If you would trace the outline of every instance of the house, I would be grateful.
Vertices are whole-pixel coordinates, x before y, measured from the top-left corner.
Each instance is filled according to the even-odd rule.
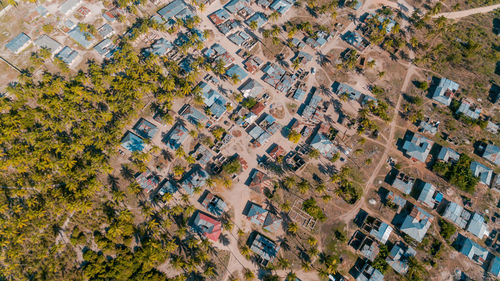
[[[282,219],[278,216],[275,214],[271,212],[268,212],[268,213],[265,220],[263,225],[263,229],[269,232],[274,233],[278,232],[278,231],[282,230]]]
[[[220,9],[216,11],[208,16],[209,18],[212,22],[214,24],[217,26],[223,23],[227,20],[230,19],[230,14],[224,9]]]
[[[197,211],[193,216],[191,226],[192,230],[197,233],[204,236],[212,241],[217,242],[222,231],[221,222],[209,215],[201,212],[202,211]]]
[[[342,39],[360,51],[363,51],[370,43],[363,37],[358,33],[355,31],[347,31],[342,37]]]
[[[405,216],[404,220],[400,228],[400,230],[408,235],[416,241],[421,242],[426,234],[434,218],[433,216],[429,214],[421,208],[413,205],[411,212]]]
[[[140,137],[133,133],[128,131],[124,136],[121,141],[121,146],[128,150],[132,152],[138,151],[142,151],[144,149],[145,145],[144,141]]]
[[[162,196],[166,194],[166,193],[173,194],[177,192],[178,190],[178,189],[174,182],[173,182],[169,180],[164,180],[160,186],[157,193],[160,196]]]
[[[81,0],[68,0],[59,6],[59,10],[62,14],[67,16],[68,15],[72,13],[79,5],[81,2]]]
[[[275,144],[272,145],[268,151],[268,153],[272,158],[276,160],[277,159],[285,154],[285,152],[284,148],[279,145],[275,143]]]
[[[385,200],[389,202],[392,202],[397,208],[397,212],[399,212],[403,209],[407,202],[406,199],[405,199],[391,191],[389,191],[386,196]]]
[[[136,180],[140,187],[147,193],[149,193],[157,188],[160,182],[160,180],[158,176],[153,174],[148,168],[147,170],[136,177]]]
[[[356,281],[383,281],[384,279],[384,275],[379,270],[374,268],[367,262],[365,262],[358,271],[356,275]]]
[[[68,19],[60,23],[59,22],[59,27],[63,32],[68,33],[74,28],[76,27],[76,24],[72,21]]]
[[[27,47],[28,47],[31,42],[31,38],[27,35],[24,33],[20,33],[6,44],[5,47],[10,51],[16,54],[20,53],[22,51]]]
[[[158,131],[158,129],[156,125],[155,125],[143,118],[141,118],[134,127],[134,131],[139,135],[144,138],[148,138],[151,139],[155,136]]]
[[[164,18],[166,22],[175,22],[175,18],[176,19],[186,20],[186,19],[194,16],[194,14],[190,6],[189,6],[182,0],[174,0],[158,11],[157,13]]]
[[[460,158],[460,154],[454,150],[446,147],[441,147],[441,148],[438,154],[437,159],[446,163],[450,162],[450,161],[454,163],[458,162],[459,158]]]
[[[427,133],[431,135],[435,135],[437,132],[439,124],[440,124],[439,121],[435,122],[431,122],[428,118],[427,120],[424,120],[420,121],[418,126],[419,128],[419,132],[423,133]]]
[[[209,176],[204,170],[199,167],[194,167],[185,175],[180,184],[180,185],[190,196],[194,193],[196,189],[199,189],[206,185],[206,181],[209,177]]]
[[[490,263],[490,265],[488,269],[489,274],[490,273],[497,278],[500,278],[500,258],[496,256],[495,256]]]
[[[405,136],[404,143],[402,148],[406,155],[410,157],[414,161],[425,162],[427,158],[432,146],[434,142],[419,134],[408,131]]]
[[[200,142],[197,147],[195,151],[193,154],[195,158],[198,162],[200,165],[204,166],[212,159],[214,155],[211,150],[207,148],[202,144]]]
[[[270,239],[255,231],[250,238],[252,242],[250,244],[250,249],[258,256],[257,261],[261,264],[265,266],[270,262],[272,262],[277,255],[280,249],[279,245]],[[252,238],[253,235],[253,240]]]
[[[98,32],[102,37],[103,38],[107,38],[113,36],[115,33],[112,27],[107,23],[103,24],[98,30]]]
[[[247,133],[255,140],[257,140],[264,132],[265,134],[265,130],[260,127],[261,126],[256,125]]]
[[[264,87],[257,81],[251,78],[250,78],[244,82],[239,88],[240,92],[242,93],[245,98],[252,97],[256,97],[261,94],[264,90]]]
[[[337,151],[336,147],[329,138],[322,133],[318,131],[311,141],[311,147],[319,151],[321,155],[322,155],[330,160]]]
[[[105,20],[111,23],[115,22],[116,21],[116,17],[115,16],[112,12],[108,11],[107,11],[102,14],[102,15]]]
[[[305,43],[297,38],[292,38],[290,41],[291,45],[298,49],[301,49],[305,47]]]
[[[228,39],[235,44],[239,46],[242,46],[247,42],[250,42],[252,38],[247,32],[243,31],[238,31],[228,36]],[[247,43],[249,44],[251,43]]]
[[[248,183],[249,188],[255,191],[255,192],[262,193],[265,187],[266,188],[271,188],[273,185],[271,178],[268,177],[267,174],[256,169],[254,169],[249,178],[249,185]]]
[[[250,111],[257,116],[259,116],[265,108],[265,105],[263,103],[259,102],[257,102],[251,109]]]
[[[460,250],[460,254],[461,253],[473,261],[481,265],[486,261],[488,255],[488,251],[479,245],[475,242],[467,238],[465,238],[465,239],[462,246]]]
[[[62,45],[58,42],[50,37],[44,34],[43,34],[34,41],[35,45],[36,45],[40,48],[43,48],[48,50],[53,55],[57,52],[62,49]]]
[[[167,140],[166,142],[170,149],[175,150],[179,148],[187,138],[188,136],[188,130],[182,125],[178,123],[174,126],[165,139]]]
[[[409,176],[401,172],[397,171],[394,171],[397,173],[393,180],[391,184],[394,188],[396,188],[405,194],[410,194],[411,191],[415,182],[415,178]]]
[[[226,203],[219,197],[215,195],[209,191],[206,191],[201,200],[201,205],[205,207],[209,212],[217,216],[221,215],[226,211],[228,207]]]
[[[484,149],[481,156],[485,159],[496,165],[500,165],[500,147],[497,146],[492,144],[487,144]]]
[[[459,87],[457,83],[446,78],[441,78],[441,79],[432,96],[433,99],[439,102],[444,105],[449,106],[451,103],[451,101]]]
[[[332,86],[332,90],[340,97],[345,96],[347,96],[350,100],[359,101],[363,94],[359,91],[356,90],[349,85],[342,83],[338,82],[334,82]]]
[[[285,0],[274,0],[270,6],[269,7],[273,10],[277,11],[278,13],[282,15],[288,11],[292,6],[293,3],[291,3]]]
[[[284,76],[286,72],[283,68],[276,64],[270,62],[264,66],[262,70],[265,73],[262,79],[264,81],[273,87],[277,88],[276,87],[280,81],[283,76]]]
[[[260,226],[264,225],[264,223],[266,219],[269,212],[265,209],[258,205],[252,202],[249,202],[249,205],[248,210],[245,214],[248,220],[253,223]]]
[[[492,183],[491,182],[493,175],[493,170],[478,162],[474,160],[471,164],[470,169],[472,172],[474,176],[479,178],[479,182],[488,186]]]
[[[471,119],[476,120],[480,117],[481,111],[482,110],[468,101],[464,100],[462,100],[460,105],[456,112],[457,114],[461,114]]]
[[[416,255],[416,251],[412,247],[408,246],[400,241],[394,245],[389,253],[388,257],[386,258],[386,262],[398,273],[403,275],[407,273],[409,265],[408,265],[410,257],[414,257]]]
[[[483,239],[484,235],[489,235],[489,230],[484,218],[481,214],[475,212],[469,222],[466,229],[469,232],[480,239]]]
[[[233,19],[230,19],[225,22],[217,26],[217,29],[222,33],[225,35],[226,35],[233,30],[241,26],[240,22]]]
[[[68,32],[69,37],[73,39],[75,41],[80,45],[86,49],[90,48],[93,44],[95,37],[91,34],[88,32],[84,32],[77,26]]]
[[[460,205],[454,202],[448,202],[444,211],[442,215],[445,218],[451,221],[458,226],[463,229],[465,229],[469,220],[470,220],[471,214],[470,212],[465,209]]]
[[[380,250],[377,243],[375,241],[368,237],[366,237],[362,242],[360,247],[359,250],[362,256],[366,258],[370,261],[373,262],[376,258]]]
[[[391,226],[384,222],[376,218],[369,216],[368,216],[364,222],[362,227],[366,231],[377,240],[383,244],[385,244],[393,230]]]
[[[420,183],[417,188],[416,193],[416,197],[417,201],[421,202],[431,208],[434,208],[436,204],[438,204],[442,201],[443,197],[442,193],[437,192],[435,187],[431,184],[426,182],[420,181]]]
[[[499,124],[496,124],[491,121],[489,121],[488,119],[487,124],[486,130],[491,133],[493,134],[497,134],[499,129]]]
[[[307,94],[305,90],[301,88],[297,88],[295,92],[294,91],[293,99],[297,100],[298,101],[303,101],[306,95]]]
[[[66,46],[56,55],[56,59],[57,58],[61,60],[69,66],[71,66],[78,56],[80,54],[76,51],[71,49],[70,47]]]
[[[219,93],[214,90],[206,83],[202,81],[198,86],[201,88],[203,98],[205,105],[210,111],[212,115],[214,115],[217,120],[226,112],[226,106],[225,106],[227,102],[225,98]]]
[[[268,20],[265,14],[260,12],[256,12],[256,13],[246,20],[245,22],[249,27],[252,22],[256,22],[257,26],[257,28],[261,28]]]
[[[236,75],[240,81],[246,78],[248,75],[244,70],[243,68],[236,64],[234,64],[227,69],[225,74],[229,77],[234,77],[232,76]]]
[[[244,7],[249,5],[250,4],[249,1],[245,0],[232,0],[223,7],[232,14],[235,14],[244,8]]]
[[[111,39],[107,38],[103,40],[95,46],[94,45],[94,50],[96,50],[98,54],[106,58],[110,58],[113,54],[116,47]]]
[[[253,74],[259,70],[259,68],[263,63],[262,59],[256,56],[251,56],[243,62],[245,69],[249,72]]]
[[[187,104],[181,109],[182,110],[178,113],[183,117],[189,122],[195,125],[202,124],[202,125],[209,119],[204,114],[193,106],[189,104]]]

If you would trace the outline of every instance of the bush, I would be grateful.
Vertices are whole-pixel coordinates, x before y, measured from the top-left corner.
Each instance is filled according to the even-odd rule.
[[[305,212],[312,216],[314,218],[318,220],[323,221],[326,219],[326,216],[322,210],[318,205],[317,207],[317,203],[314,198],[311,198],[304,201],[302,206]]]
[[[292,130],[291,130],[288,135],[288,140],[294,143],[298,143],[301,137],[300,133],[296,132],[298,131]]]
[[[257,102],[255,98],[249,97],[251,98],[247,98],[242,101],[242,106],[248,108],[246,109],[251,109]]]
[[[448,241],[451,237],[456,232],[456,228],[452,223],[448,222],[441,218],[439,219],[440,233],[440,234],[444,239]]]

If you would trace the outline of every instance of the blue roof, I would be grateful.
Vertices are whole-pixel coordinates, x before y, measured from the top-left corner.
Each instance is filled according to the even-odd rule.
[[[209,119],[204,115],[204,114],[194,107],[190,105],[186,105],[186,108],[181,112],[181,116],[183,116],[185,118],[191,123],[195,125],[199,123],[202,123]]]
[[[492,274],[497,277],[500,277],[500,258],[496,256],[495,256],[493,260],[492,260],[488,271]]]
[[[275,0],[269,7],[274,10],[281,14],[283,14],[285,13],[291,8],[292,4],[285,0]]]
[[[419,242],[421,242],[426,234],[434,218],[433,216],[429,214],[420,207],[414,206],[410,214],[406,216],[400,228],[400,230]]]
[[[21,51],[28,43],[31,39],[29,36],[24,33],[20,33],[5,45],[6,48],[12,52],[17,53]]]
[[[487,144],[484,151],[482,155],[482,157],[497,165],[500,165],[500,147],[491,144]]]
[[[189,194],[191,195],[194,193],[194,189],[199,187],[199,188],[203,187],[206,183],[206,181],[209,177],[209,176],[203,169],[195,167],[189,171],[183,179],[181,183],[181,187]]]
[[[226,70],[226,76],[227,74],[230,78],[231,77],[235,74],[237,75],[240,81],[246,78],[248,75],[244,69],[238,65],[236,64],[234,64]]]
[[[445,162],[449,162],[450,160],[455,162],[459,160],[460,156],[461,155],[454,150],[446,147],[442,147],[440,150],[440,151],[437,158]]]
[[[389,237],[392,232],[393,228],[389,225],[386,223],[382,222],[378,228],[378,229],[373,228],[370,232],[370,236],[371,235],[379,241],[384,244],[386,243]]]
[[[256,13],[246,20],[245,22],[247,25],[251,25],[249,24],[254,21],[257,23],[257,27],[259,28],[263,26],[268,20],[265,14],[264,14],[260,12],[256,12]]]
[[[160,15],[166,20],[171,19],[178,14],[183,10],[189,6],[183,1],[181,0],[175,0],[168,4],[157,12]]]
[[[167,141],[167,145],[173,150],[175,150],[179,148],[186,139],[188,136],[188,131],[184,126],[180,124],[176,124],[172,129],[168,135],[166,139]]]
[[[428,206],[432,208],[434,208],[434,204],[435,205],[433,197],[436,191],[435,187],[431,184],[426,182],[423,182],[423,186],[421,186],[421,190],[419,195],[417,199],[418,201],[422,202]]]
[[[473,234],[475,236],[481,239],[486,235],[487,235],[488,229],[483,216],[478,213],[474,213],[468,225],[466,230]]]
[[[157,55],[157,56],[161,56],[165,55],[168,51],[172,50],[174,46],[173,46],[171,42],[164,38],[161,38],[157,40],[151,45],[151,47],[145,50],[147,53],[151,53]]]
[[[104,38],[105,38],[114,34],[114,29],[107,23],[106,23],[100,27],[98,31],[100,35]]]
[[[337,82],[335,82],[332,86],[333,91],[337,93],[336,94],[340,96],[343,95],[347,95],[349,99],[359,101],[362,95],[362,93],[356,90],[349,85],[343,83]]]
[[[74,50],[67,46],[66,46],[55,56],[60,59],[65,63],[69,65],[71,65],[78,55],[78,52]]]
[[[437,101],[447,106],[449,106],[453,97],[455,92],[458,90],[459,86],[457,83],[446,78],[442,78],[439,83],[434,92],[432,98]]]
[[[149,138],[149,139],[153,138],[158,131],[158,127],[145,119],[141,118],[138,123],[134,126],[134,131],[139,135],[144,138]]]
[[[259,225],[263,225],[267,216],[268,212],[268,211],[256,204],[252,203],[248,211],[247,216],[250,221],[255,224]]]
[[[466,238],[460,250],[460,252],[472,260],[478,262],[482,264],[486,260],[488,253],[489,252],[475,242],[471,240],[468,238]]]
[[[85,48],[87,49],[91,47],[95,38],[93,35],[88,32],[82,32],[78,26],[77,26],[67,33],[69,34],[68,35],[79,44]],[[89,39],[88,41],[86,37],[86,35]]]
[[[36,11],[42,16],[44,16],[48,14],[48,9],[47,11],[46,7],[42,6],[37,6]]]
[[[245,0],[232,0],[223,7],[231,13],[233,14],[236,13],[245,7],[249,5],[249,2]]]
[[[108,38],[107,38],[103,40],[95,46],[94,45],[94,49],[101,55],[104,56],[110,52],[115,47],[113,44],[112,40]]]
[[[413,133],[413,135],[410,139],[406,138],[403,145],[403,149],[405,153],[414,159],[421,162],[425,162],[429,153],[434,142],[419,134]]]
[[[162,196],[167,193],[174,194],[178,189],[176,185],[171,181],[168,180],[164,181],[158,192],[159,195]]]
[[[141,151],[144,149],[145,145],[143,140],[138,136],[131,132],[127,132],[123,138],[121,142],[122,147],[123,147],[132,152],[137,151]]]

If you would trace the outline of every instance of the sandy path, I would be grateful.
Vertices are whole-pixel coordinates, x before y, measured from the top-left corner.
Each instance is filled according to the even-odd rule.
[[[433,16],[433,18],[437,18],[443,16],[449,19],[456,19],[480,13],[486,13],[500,8],[500,4],[497,4],[493,5],[466,10],[454,12],[450,12],[437,14]]]

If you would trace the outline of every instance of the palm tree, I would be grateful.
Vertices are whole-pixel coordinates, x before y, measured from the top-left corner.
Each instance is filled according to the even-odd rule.
[[[281,207],[282,211],[286,212],[290,211],[291,207],[289,200],[286,200],[285,202],[281,204]]]
[[[238,74],[234,73],[231,77],[231,82],[232,80],[233,84],[236,84],[240,82],[240,78],[239,78]]]
[[[258,23],[254,20],[255,21],[251,21],[249,24],[250,29],[254,31],[257,30],[258,27]]]
[[[312,266],[310,262],[306,261],[304,261],[303,263],[302,261],[301,268],[304,272],[307,272],[311,270]]]
[[[279,18],[279,13],[275,11],[269,15],[269,19],[270,19],[274,22],[276,22]]]
[[[292,271],[288,273],[285,280],[288,281],[293,281],[297,280],[297,275]]]
[[[301,194],[305,194],[308,190],[309,192],[310,187],[311,187],[309,182],[306,180],[301,181],[298,185],[297,184],[298,189]]]
[[[248,280],[249,281],[254,279],[255,278],[255,274],[250,270],[249,269],[245,269],[244,274],[243,273],[245,280]]]
[[[281,257],[280,256],[277,260],[278,267],[284,270],[288,268],[290,265],[290,261],[289,263],[288,259]]]
[[[249,245],[243,245],[240,249],[241,254],[244,256],[245,256],[245,258],[249,259],[251,254],[251,251],[249,247],[247,246]]]
[[[318,242],[316,238],[311,236],[312,237],[309,237],[307,241],[310,246],[315,246],[317,243]]]
[[[185,154],[185,152],[182,146],[179,146],[175,152],[176,157],[183,157]]]
[[[295,235],[297,233],[298,229],[298,224],[294,222],[293,222],[289,224],[288,223],[288,227],[287,230],[289,234]]]

